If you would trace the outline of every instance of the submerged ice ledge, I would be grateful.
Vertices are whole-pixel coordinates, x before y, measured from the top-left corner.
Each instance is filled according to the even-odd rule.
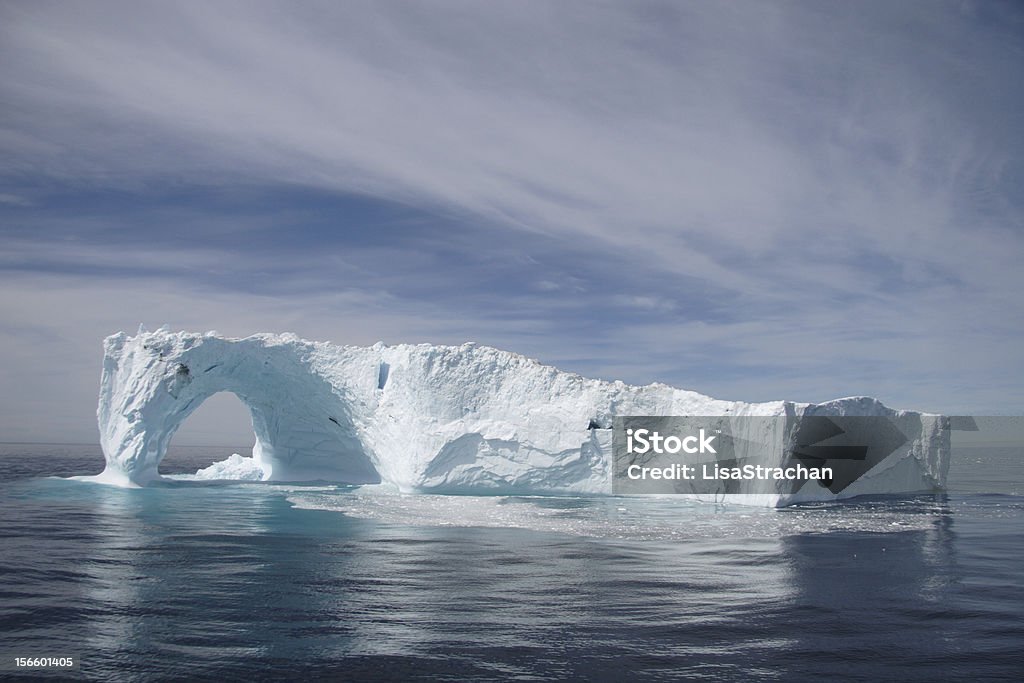
[[[216,334],[141,330],[134,338],[121,332],[105,339],[98,417],[106,468],[97,480],[125,486],[142,486],[159,479],[158,466],[175,431],[206,398],[223,390],[236,394],[250,410],[256,439],[251,459],[235,456],[200,473],[200,477],[286,481],[323,480],[356,484],[387,483],[408,492],[508,494],[611,494],[613,417],[630,415],[783,416],[795,424],[808,415],[914,416],[921,432],[839,494],[811,484],[790,495],[750,489],[730,500],[775,506],[806,500],[830,500],[864,494],[928,491],[943,487],[948,466],[949,432],[940,428],[940,417],[892,410],[872,398],[846,398],[815,405],[785,401],[749,403],[723,401],[662,384],[639,386],[584,378],[516,354],[470,343],[459,346],[409,345],[358,347],[306,341],[292,335],[261,334],[237,340]]]

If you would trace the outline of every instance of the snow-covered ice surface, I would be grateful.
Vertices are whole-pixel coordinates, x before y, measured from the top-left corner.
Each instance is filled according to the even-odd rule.
[[[106,468],[97,481],[136,487],[159,479],[158,466],[176,429],[208,397],[223,390],[234,393],[251,409],[255,438],[252,458],[234,457],[198,472],[197,478],[343,482],[353,484],[386,483],[405,493],[605,495],[611,493],[611,425],[616,415],[781,416],[797,422],[807,415],[912,416],[920,428],[906,444],[837,496],[842,498],[864,494],[935,490],[943,486],[948,466],[949,436],[937,417],[893,410],[868,397],[847,398],[816,405],[783,401],[752,403],[723,401],[662,384],[642,386],[584,378],[513,353],[470,343],[461,346],[409,345],[358,347],[306,341],[289,334],[261,334],[237,340],[219,334],[140,330],[133,338],[121,332],[105,339],[98,417]],[[823,487],[806,487],[796,494],[736,495],[735,502],[774,505],[838,497]]]

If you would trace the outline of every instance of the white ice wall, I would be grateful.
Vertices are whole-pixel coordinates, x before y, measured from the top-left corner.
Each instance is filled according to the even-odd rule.
[[[123,485],[144,485],[158,477],[157,468],[176,429],[205,398],[220,391],[232,391],[252,410],[256,442],[253,452],[266,478],[276,480],[324,479],[357,483],[387,481],[407,491],[522,493],[610,493],[611,429],[589,429],[593,421],[606,428],[614,415],[798,415],[811,411],[840,414],[878,415],[895,413],[873,399],[843,399],[816,407],[783,401],[755,404],[721,401],[659,383],[641,387],[584,378],[509,352],[471,344],[457,346],[414,345],[351,347],[304,341],[292,335],[257,335],[243,339],[163,330],[130,337],[121,332],[106,339],[98,416],[106,467],[102,480]],[[919,490],[943,485],[949,444],[923,427],[922,434],[879,472],[893,470],[885,490]]]

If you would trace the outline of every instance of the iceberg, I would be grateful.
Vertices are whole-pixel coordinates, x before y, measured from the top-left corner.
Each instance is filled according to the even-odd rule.
[[[236,453],[223,460],[216,462],[205,468],[198,470],[193,477],[197,480],[221,480],[244,481],[262,481],[264,477],[263,470],[253,457],[246,457]]]
[[[140,328],[138,335],[115,334],[106,338],[97,418],[107,467],[97,480],[123,486],[144,486],[160,479],[158,467],[176,430],[205,399],[219,392],[233,392],[250,410],[255,438],[251,459],[236,455],[201,472],[199,478],[260,479],[266,481],[326,481],[351,484],[388,484],[405,493],[596,495],[613,493],[613,425],[619,416],[776,416],[795,426],[812,415],[908,417],[914,428],[902,445],[838,492],[813,484],[791,491],[733,489],[736,501],[780,506],[805,500],[831,500],[865,494],[936,490],[944,487],[949,455],[949,432],[942,416],[896,411],[871,398],[856,397],[815,404],[781,401],[754,403],[724,401],[659,383],[643,386],[586,378],[514,353],[472,343],[459,346],[403,345],[344,346],[303,340],[292,334],[259,334],[244,338]],[[787,453],[788,443],[774,450]]]

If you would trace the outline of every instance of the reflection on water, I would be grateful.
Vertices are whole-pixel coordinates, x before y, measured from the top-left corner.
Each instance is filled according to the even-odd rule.
[[[375,678],[506,679],[574,678],[676,680],[683,676],[721,680],[843,677],[925,680],[968,676],[1012,679],[1020,672],[1016,657],[1024,630],[1020,564],[1022,501],[1008,496],[931,496],[781,510],[717,507],[672,500],[503,498],[401,496],[371,489],[179,482],[144,490],[126,490],[52,479],[23,479],[2,484],[3,548],[0,564],[0,650],[35,648],[79,653],[89,679],[325,677]]]
[[[799,588],[796,599],[779,610],[778,625],[793,638],[793,645],[777,655],[806,674],[825,677],[835,671],[837,659],[864,659],[858,670],[875,670],[879,676],[893,676],[892,667],[906,666],[923,658],[934,661],[950,652],[939,627],[943,619],[933,619],[954,602],[959,573],[955,558],[952,514],[947,506],[937,506],[927,514],[932,524],[926,529],[887,534],[804,534],[785,537],[785,555],[793,570],[793,580]],[[923,673],[910,668],[899,678],[927,680],[937,672]]]

